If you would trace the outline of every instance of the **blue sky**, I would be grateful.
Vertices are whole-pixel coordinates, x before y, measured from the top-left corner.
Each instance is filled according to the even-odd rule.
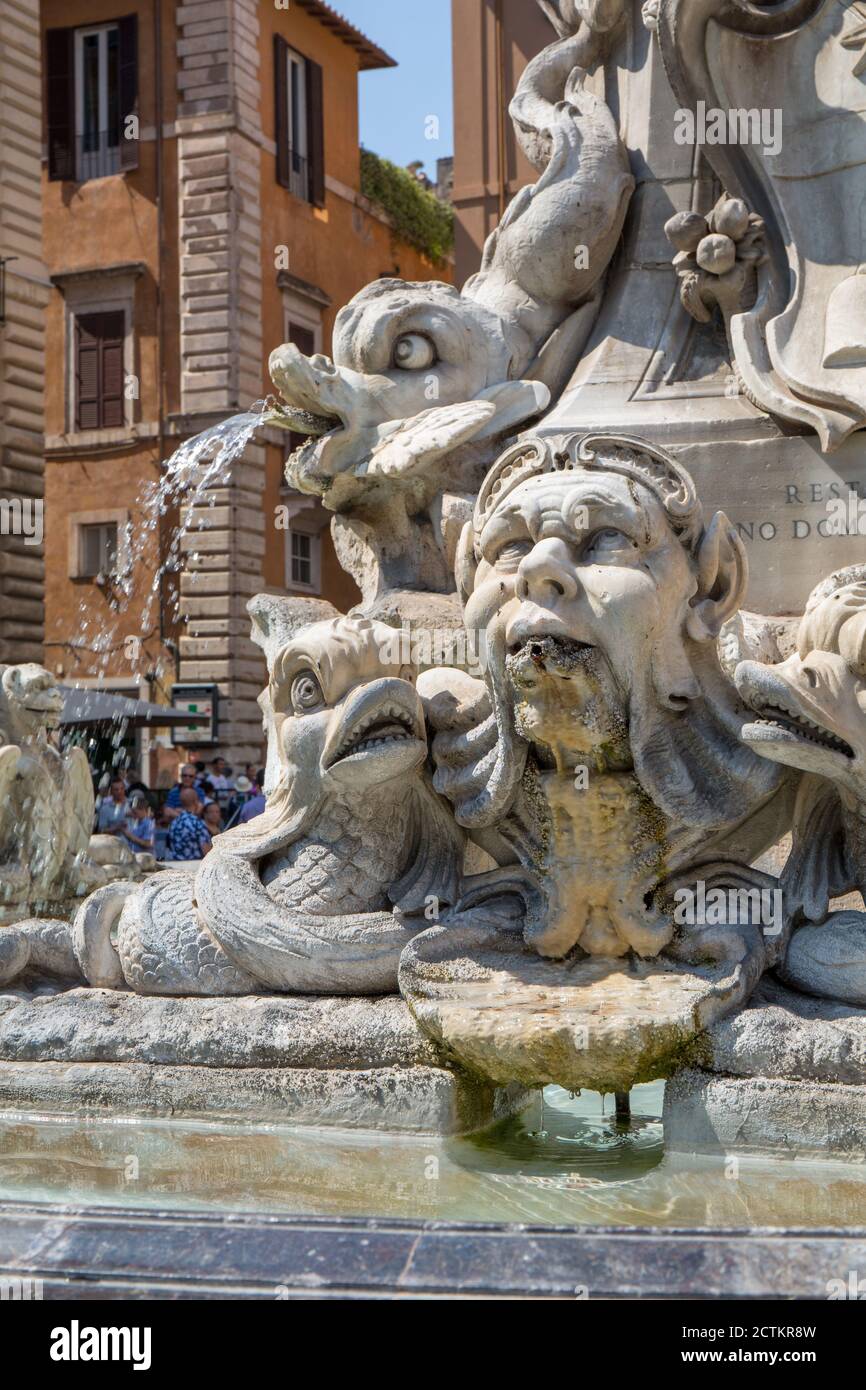
[[[399,62],[397,68],[360,73],[360,122],[362,144],[400,165],[423,159],[428,175],[434,176],[437,158],[453,154],[451,19],[451,0],[328,0],[333,7]],[[427,117],[438,117],[438,139],[427,138]]]

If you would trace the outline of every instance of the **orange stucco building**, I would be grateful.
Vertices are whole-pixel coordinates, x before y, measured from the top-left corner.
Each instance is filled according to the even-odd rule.
[[[398,239],[387,216],[361,195],[357,81],[364,70],[393,65],[387,54],[320,0],[190,0],[43,0],[43,261],[53,286],[47,312],[45,376],[45,663],[62,678],[166,702],[176,681],[216,687],[219,699],[219,748],[237,764],[262,756],[258,695],[266,679],[262,654],[250,641],[246,602],[259,590],[322,595],[345,611],[359,595],[337,564],[320,504],[289,492],[284,482],[285,435],[261,434],[224,485],[212,488],[196,510],[180,562],[154,593],[154,577],[165,558],[175,516],[160,518],[142,496],[178,443],[268,394],[267,359],[272,348],[290,336],[306,351],[329,351],[335,313],[363,285],[385,273],[412,279],[451,279],[450,270]],[[145,735],[141,771],[155,780],[158,764],[177,760]]]
[[[554,30],[535,0],[451,0],[454,89],[455,144],[454,183],[456,283],[461,284],[480,267],[484,242],[497,225],[508,204],[520,189],[538,178],[518,146],[507,108],[527,63],[555,38]]]

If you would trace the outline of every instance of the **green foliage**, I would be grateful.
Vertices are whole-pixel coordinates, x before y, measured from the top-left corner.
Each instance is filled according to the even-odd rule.
[[[412,174],[370,151],[361,150],[361,191],[364,196],[381,207],[391,218],[398,236],[427,255],[434,262],[444,262],[452,251],[454,242],[454,215],[451,206],[442,202],[419,184]]]

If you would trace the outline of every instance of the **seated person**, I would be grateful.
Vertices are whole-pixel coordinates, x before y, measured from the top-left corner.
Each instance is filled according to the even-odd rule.
[[[124,841],[134,853],[153,853],[155,844],[155,822],[148,799],[140,794],[135,794],[129,799],[130,812],[121,835]]]
[[[202,805],[195,789],[191,787],[182,789],[180,811],[172,821],[169,831],[167,845],[169,860],[189,861],[202,859],[211,849],[211,836],[201,818]]]
[[[208,831],[212,837],[221,833],[223,829],[223,821],[221,809],[217,801],[211,801],[204,808],[202,819]]]
[[[172,820],[179,814],[181,806],[181,794],[184,789],[195,789],[196,775],[194,767],[190,764],[183,764],[179,771],[179,779],[169,792],[162,809],[164,821],[168,822]]]
[[[110,794],[101,804],[98,813],[96,831],[101,834],[122,834],[124,826],[130,810],[124,779],[118,776],[111,779]]]
[[[266,807],[266,800],[264,794],[259,791],[250,798],[242,810],[240,816],[240,823],[246,823],[263,813]]]

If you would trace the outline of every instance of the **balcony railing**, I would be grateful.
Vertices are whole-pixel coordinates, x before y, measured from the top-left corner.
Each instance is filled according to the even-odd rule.
[[[290,148],[288,153],[289,183],[290,190],[293,195],[304,201],[310,201],[309,176],[309,162]]]
[[[119,133],[114,131],[90,132],[70,140],[60,136],[52,137],[51,152],[51,166],[59,178],[80,183],[118,173],[121,169],[121,147]]]

